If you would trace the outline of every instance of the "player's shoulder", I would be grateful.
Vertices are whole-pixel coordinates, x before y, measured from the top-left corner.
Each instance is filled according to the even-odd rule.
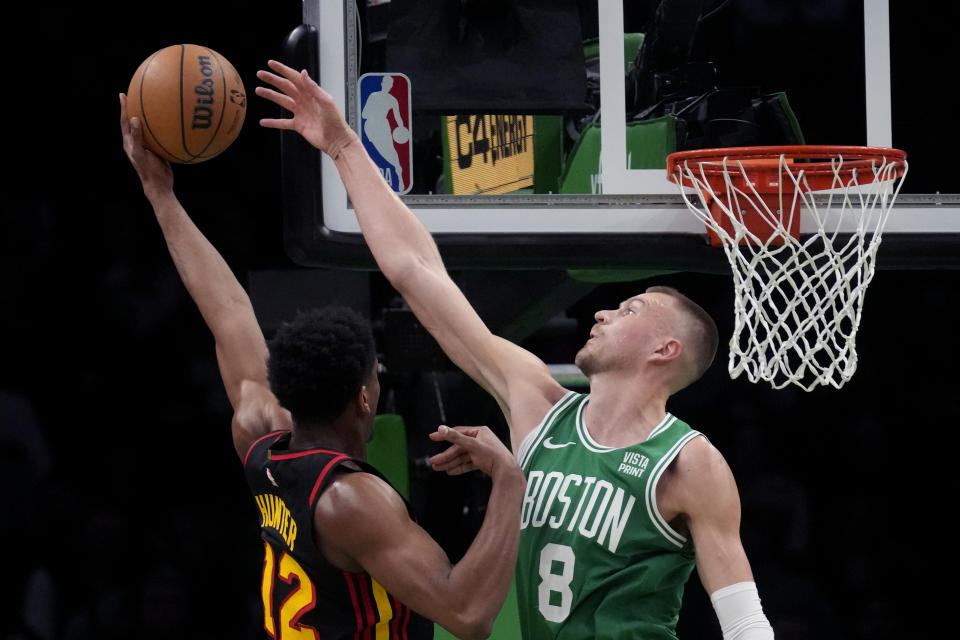
[[[318,518],[365,520],[375,520],[384,514],[398,512],[407,513],[406,506],[401,496],[388,482],[374,474],[359,470],[349,469],[350,462],[343,464],[347,466],[334,477],[318,499],[316,506],[316,514]]]
[[[318,540],[322,541],[321,551],[331,560],[339,558],[341,568],[353,567],[357,557],[372,549],[382,549],[386,543],[408,527],[412,520],[403,498],[384,480],[373,474],[360,471],[338,474],[317,500],[313,516],[315,533]]]
[[[693,438],[679,452],[673,464],[673,486],[684,505],[683,512],[698,506],[702,508],[723,507],[738,500],[736,485],[731,468],[722,454],[708,439],[701,435]]]
[[[350,470],[351,461],[345,461],[317,500],[313,516],[315,535],[322,553],[334,565],[348,571],[361,571],[362,567],[355,559],[374,549],[382,549],[389,540],[410,523],[410,517],[403,499],[389,483],[372,473]]]
[[[725,458],[716,446],[703,434],[699,434],[691,439],[681,448],[676,457],[676,467],[683,475],[695,479],[709,478],[730,473],[730,468]]]

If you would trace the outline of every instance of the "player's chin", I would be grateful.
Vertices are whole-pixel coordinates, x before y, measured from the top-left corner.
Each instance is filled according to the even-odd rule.
[[[575,356],[574,363],[583,374],[589,376],[594,369],[594,360],[593,355],[589,350],[589,345],[588,345],[581,348]]]

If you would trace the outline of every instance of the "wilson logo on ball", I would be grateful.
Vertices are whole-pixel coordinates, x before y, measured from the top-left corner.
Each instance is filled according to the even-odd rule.
[[[197,96],[196,105],[193,111],[192,129],[208,129],[212,123],[213,109],[215,89],[213,77],[214,73],[210,57],[206,55],[197,56],[200,72],[204,79],[194,87],[194,91]]]
[[[210,48],[191,44],[179,44],[160,49],[146,59],[135,72],[128,91],[128,116],[141,118],[144,145],[159,156],[171,162],[190,164],[206,161],[218,155],[228,148],[238,136],[245,118],[246,104],[245,89],[237,71],[227,59]]]

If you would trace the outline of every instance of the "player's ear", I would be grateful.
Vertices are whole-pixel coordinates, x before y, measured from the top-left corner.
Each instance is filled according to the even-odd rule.
[[[370,394],[366,385],[363,385],[357,393],[354,399],[354,402],[356,409],[358,415],[368,415],[377,408],[370,406]]]
[[[662,344],[654,351],[654,359],[664,361],[670,361],[679,358],[683,351],[683,345],[677,338],[666,338]]]

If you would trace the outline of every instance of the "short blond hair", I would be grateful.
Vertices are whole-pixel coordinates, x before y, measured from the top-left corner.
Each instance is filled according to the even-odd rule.
[[[688,320],[684,346],[689,355],[688,361],[690,366],[687,374],[680,382],[678,390],[690,385],[701,377],[711,365],[717,353],[719,342],[719,335],[716,323],[710,315],[701,306],[673,287],[663,286],[647,287],[646,292],[664,294],[676,301],[677,307],[684,316]]]

